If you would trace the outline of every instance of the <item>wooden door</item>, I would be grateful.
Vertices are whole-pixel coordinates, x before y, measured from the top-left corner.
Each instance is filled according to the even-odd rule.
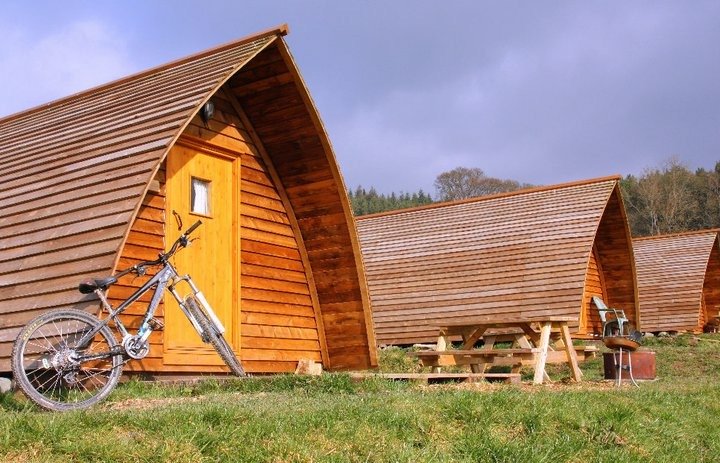
[[[203,151],[197,148],[177,144],[167,157],[166,185],[167,191],[166,214],[167,247],[184,231],[199,219],[203,224],[190,236],[193,240],[190,246],[177,253],[173,262],[180,274],[189,274],[202,292],[226,328],[225,337],[237,353],[239,349],[239,229],[238,217],[239,187],[239,159]],[[210,346],[203,343],[172,297],[167,295],[166,306],[164,345],[164,363],[171,365],[221,365],[222,361]],[[187,294],[189,290],[182,284],[180,294]]]

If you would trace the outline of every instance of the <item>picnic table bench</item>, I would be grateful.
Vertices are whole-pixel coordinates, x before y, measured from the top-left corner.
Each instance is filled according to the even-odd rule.
[[[521,377],[520,373],[444,373],[374,373],[354,372],[350,374],[351,378],[360,380],[369,378],[378,377],[386,379],[416,381],[423,382],[428,384],[451,381],[473,382],[480,381],[502,381],[508,383],[520,383]]]
[[[420,358],[425,366],[439,367],[457,365],[470,365],[490,363],[497,365],[505,364],[513,365],[528,361],[534,360],[535,354],[539,353],[541,349],[535,348],[511,348],[509,349],[477,349],[469,350],[457,349],[441,351],[427,351],[413,352],[411,354]]]
[[[548,376],[544,368],[548,362],[565,362],[569,365],[574,381],[580,381],[582,376],[578,363],[578,351],[587,352],[584,346],[573,347],[568,326],[568,322],[576,322],[578,317],[554,316],[531,317],[480,317],[444,323],[438,329],[439,334],[435,350],[410,353],[419,358],[424,365],[432,367],[433,373],[440,373],[440,367],[455,365],[469,365],[474,374],[483,374],[488,365],[511,365],[511,374],[517,374],[523,365],[532,365],[534,369],[534,383],[539,384]],[[509,329],[516,348],[495,348],[496,334],[484,335],[491,329]],[[450,337],[462,336],[463,343],[460,349],[446,349],[450,344]],[[553,338],[560,350],[551,350],[551,334],[556,334]],[[474,345],[482,338],[486,341],[480,349],[473,349]]]

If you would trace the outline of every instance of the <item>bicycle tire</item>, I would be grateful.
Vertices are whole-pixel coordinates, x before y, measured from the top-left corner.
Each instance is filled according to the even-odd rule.
[[[53,411],[67,411],[87,408],[106,398],[116,386],[122,372],[123,359],[121,354],[112,355],[108,352],[116,348],[118,343],[108,326],[103,326],[88,345],[81,346],[77,344],[84,334],[97,327],[100,322],[96,317],[80,310],[68,309],[47,312],[30,321],[20,332],[13,346],[11,357],[11,365],[16,384],[29,399],[42,408]],[[74,357],[80,354],[105,352],[109,355],[96,359],[79,361]]]
[[[240,362],[237,358],[232,349],[222,334],[217,329],[199,303],[193,297],[189,297],[185,299],[187,309],[195,318],[201,327],[205,335],[202,340],[211,344],[234,375],[238,376],[247,376]]]

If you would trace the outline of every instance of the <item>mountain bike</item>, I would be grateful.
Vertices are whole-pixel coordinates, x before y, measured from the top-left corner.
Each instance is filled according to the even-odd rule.
[[[101,315],[97,317],[81,310],[63,309],[49,311],[30,321],[20,332],[14,344],[12,354],[12,369],[16,384],[31,401],[48,410],[63,411],[87,408],[101,401],[111,393],[120,378],[123,366],[127,361],[143,359],[150,351],[149,339],[152,332],[163,329],[163,323],[154,316],[166,289],[174,297],[182,311],[205,343],[210,343],[235,375],[244,376],[246,372],[223,336],[225,328],[189,275],[180,275],[170,261],[172,255],[191,244],[189,236],[202,222],[197,221],[179,237],[167,252],[159,254],[158,259],[138,263],[116,275],[82,282],[77,289],[84,294],[96,294],[102,305]],[[150,267],[162,267],[146,283],[115,308],[108,301],[106,292],[120,277],[132,273],[142,277]],[[134,334],[127,330],[119,315],[154,287],[154,291],[138,328]],[[189,293],[182,297],[178,287],[181,283],[189,289]],[[121,338],[119,343],[111,328],[111,321]]]

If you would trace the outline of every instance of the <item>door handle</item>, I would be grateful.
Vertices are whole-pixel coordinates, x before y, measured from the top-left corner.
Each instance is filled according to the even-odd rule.
[[[178,227],[178,229],[179,231],[183,229],[183,224],[182,219],[179,213],[177,213],[173,208],[172,213],[176,220]]]

